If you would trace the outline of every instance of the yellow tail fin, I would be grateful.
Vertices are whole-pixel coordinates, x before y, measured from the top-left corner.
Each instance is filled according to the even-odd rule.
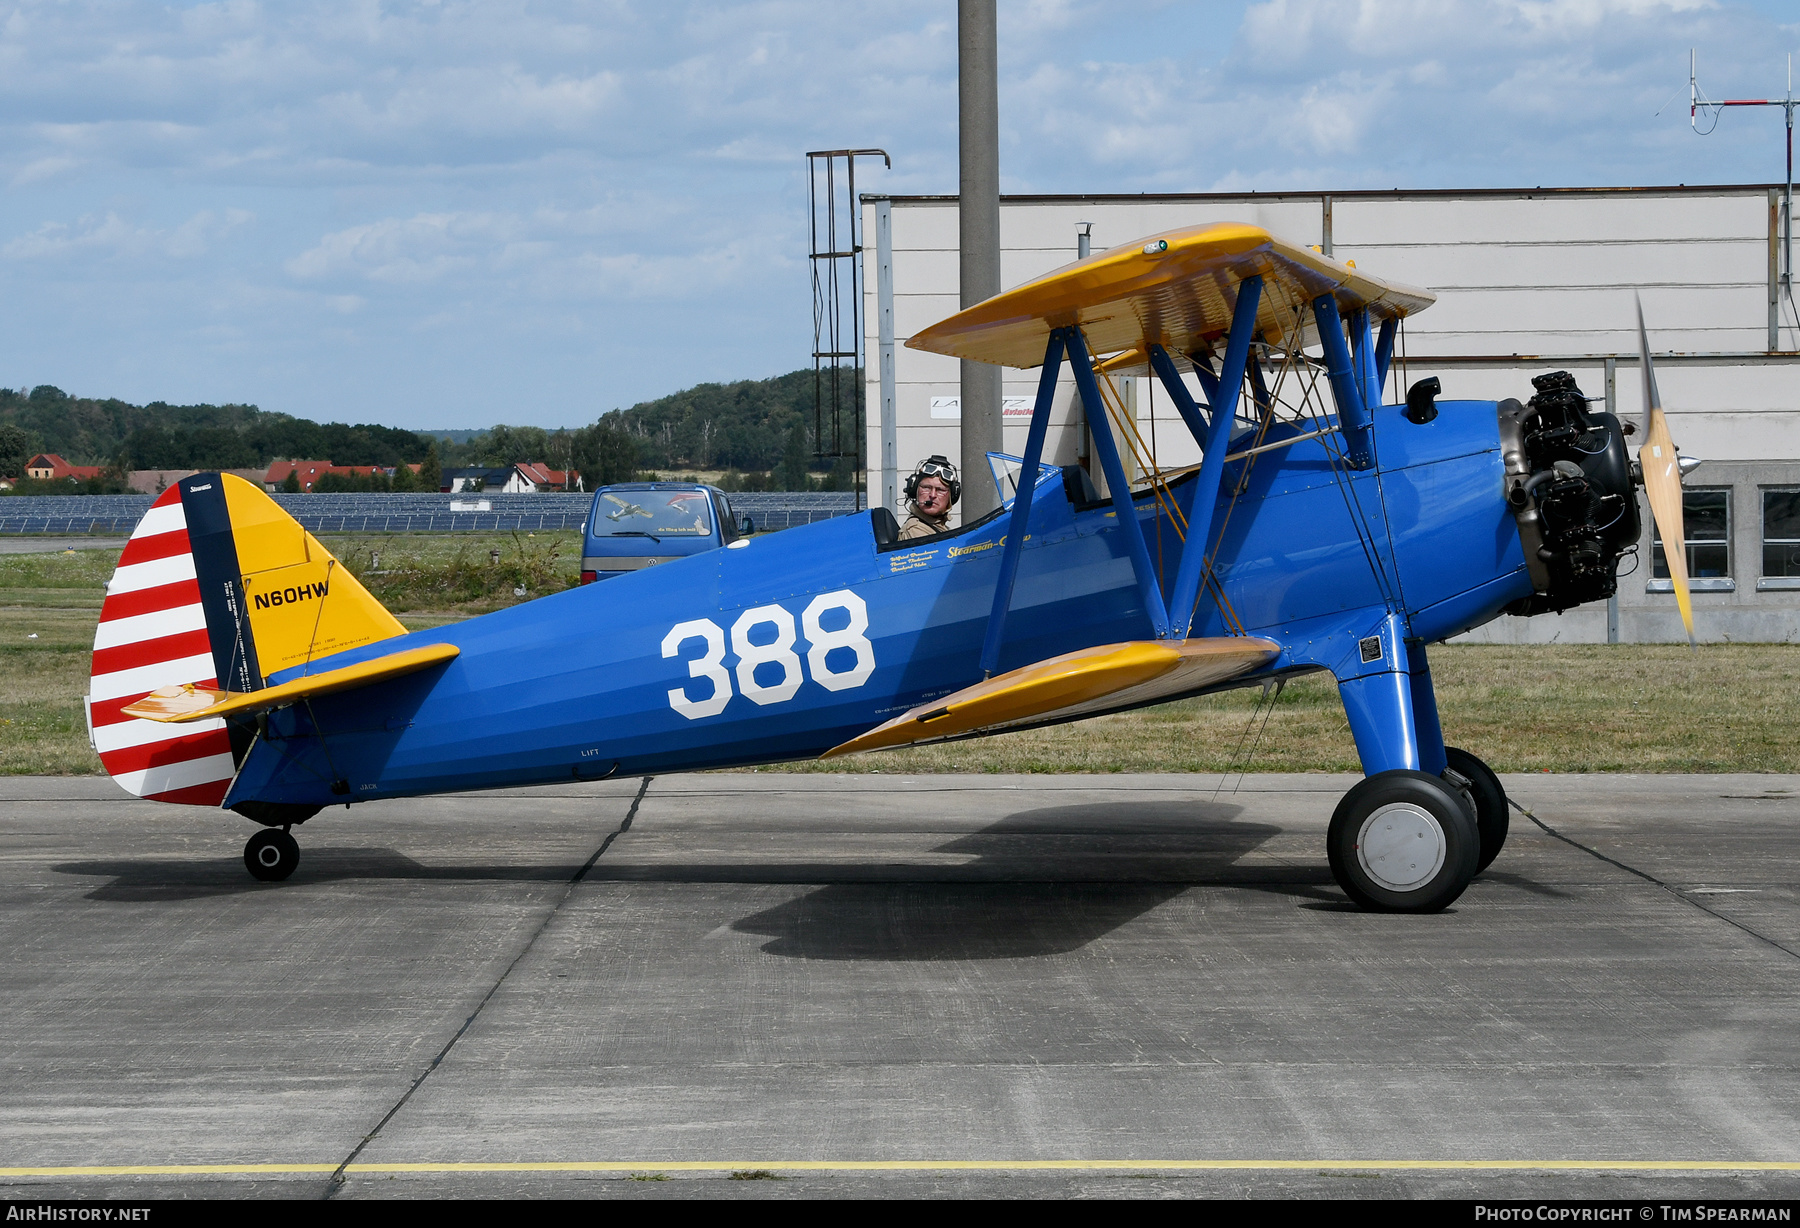
[[[224,499],[242,583],[243,602],[254,641],[257,662],[263,678],[357,646],[406,634],[406,630],[317,539],[252,483],[222,473]]]

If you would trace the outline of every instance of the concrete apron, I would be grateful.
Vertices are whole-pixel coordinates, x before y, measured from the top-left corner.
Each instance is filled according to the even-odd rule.
[[[13,1196],[575,1194],[596,1196],[958,1194],[1719,1197],[1800,1191],[1800,912],[1791,837],[1800,819],[1800,778],[1789,776],[1520,776],[1504,783],[1552,832],[1517,814],[1502,858],[1444,915],[1394,918],[1355,911],[1330,879],[1322,841],[1332,808],[1354,777],[1249,776],[1235,792],[1212,776],[901,777],[763,774],[624,781],[329,810],[299,830],[301,868],[280,886],[250,880],[239,853],[250,826],[230,815],[138,802],[99,779],[0,780],[0,991],[8,1005],[0,1077],[0,1178]],[[732,1170],[765,1170],[782,1180],[727,1182]]]

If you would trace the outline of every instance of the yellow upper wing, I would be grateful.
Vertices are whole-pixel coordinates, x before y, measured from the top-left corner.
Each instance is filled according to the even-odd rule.
[[[1308,304],[1319,295],[1334,293],[1341,313],[1367,307],[1377,319],[1415,314],[1436,301],[1431,291],[1374,278],[1303,246],[1279,239],[1258,227],[1234,222],[1173,230],[1134,241],[1061,268],[962,311],[911,337],[908,347],[1007,366],[1029,368],[1041,365],[1051,329],[1079,324],[1095,357],[1160,343],[1177,355],[1203,348],[1229,331],[1238,282],[1257,274],[1265,280],[1256,327],[1266,341],[1301,347],[1317,337]]]

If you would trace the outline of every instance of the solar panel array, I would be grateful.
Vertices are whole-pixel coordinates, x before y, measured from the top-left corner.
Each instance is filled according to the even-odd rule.
[[[579,529],[585,522],[592,502],[592,494],[536,493],[462,495],[341,493],[323,494],[275,494],[270,496],[308,530],[318,533],[547,531]],[[0,534],[129,534],[156,496],[132,494],[122,495],[18,496],[0,498]],[[728,495],[736,516],[751,520],[755,532],[775,531],[855,512],[858,500],[856,492],[765,492]],[[454,510],[453,504],[466,509],[485,503],[485,510]]]

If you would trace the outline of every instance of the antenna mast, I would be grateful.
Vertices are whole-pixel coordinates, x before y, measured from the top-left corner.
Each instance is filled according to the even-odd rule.
[[[880,156],[889,170],[892,162],[886,151],[871,148],[807,151],[811,240],[810,258],[813,304],[815,378],[813,439],[816,458],[850,459],[857,509],[861,511],[864,482],[863,296],[861,203],[855,191],[856,158]]]
[[[1777,99],[1731,99],[1716,101],[1707,99],[1697,86],[1697,50],[1690,48],[1690,124],[1699,135],[1708,135],[1715,129],[1723,108],[1743,106],[1778,106],[1784,108],[1786,133],[1786,177],[1782,208],[1782,254],[1779,278],[1782,293],[1795,317],[1795,328],[1800,330],[1800,309],[1796,309],[1793,291],[1793,143],[1796,100],[1793,92],[1792,55],[1787,56],[1788,80],[1786,97]],[[1702,111],[1710,113],[1712,123],[1704,132],[1698,128],[1698,116]]]

